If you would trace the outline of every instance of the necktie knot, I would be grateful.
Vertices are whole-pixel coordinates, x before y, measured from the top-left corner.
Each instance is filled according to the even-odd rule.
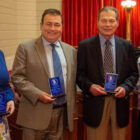
[[[53,48],[55,48],[56,45],[52,43],[49,45]]]
[[[106,46],[110,46],[111,44],[112,43],[108,40],[106,40],[105,43]]]

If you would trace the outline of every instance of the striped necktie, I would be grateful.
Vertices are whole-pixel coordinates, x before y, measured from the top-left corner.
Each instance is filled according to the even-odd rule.
[[[111,48],[111,44],[109,40],[106,40],[105,45],[104,58],[104,71],[105,75],[107,73],[113,73],[113,61]]]

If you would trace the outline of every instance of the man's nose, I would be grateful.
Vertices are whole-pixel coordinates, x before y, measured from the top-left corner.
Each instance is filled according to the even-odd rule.
[[[55,25],[53,24],[49,27],[53,30],[55,29]]]

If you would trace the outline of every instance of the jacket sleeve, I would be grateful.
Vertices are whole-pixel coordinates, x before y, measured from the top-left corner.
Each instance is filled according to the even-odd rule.
[[[128,53],[127,51],[129,58],[128,58],[129,60],[128,65],[129,67],[123,69],[127,69],[127,76],[124,81],[122,78],[123,82],[118,86],[121,86],[125,88],[126,92],[126,94],[128,94],[132,91],[136,84],[138,79],[138,73],[137,62],[137,58],[135,53],[135,49],[133,45],[131,45],[133,44],[129,42],[129,44],[127,44],[128,48],[127,49]],[[125,73],[121,76],[123,77],[125,74]]]
[[[26,97],[33,105],[35,105],[37,101],[39,96],[42,91],[34,85],[34,83],[28,80],[26,72],[27,62],[27,55],[24,44],[20,44],[17,50],[14,61],[13,66],[12,72],[12,76],[11,79],[17,91],[18,92],[22,95]]]

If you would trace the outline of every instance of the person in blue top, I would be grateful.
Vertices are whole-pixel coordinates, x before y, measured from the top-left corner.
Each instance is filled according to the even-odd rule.
[[[12,90],[9,84],[9,75],[6,65],[4,55],[2,51],[0,49],[0,110],[1,112],[4,105],[4,100],[6,105],[5,111],[9,113],[8,115],[0,115],[0,140],[10,139],[10,137],[8,127],[7,117],[11,115],[14,111],[15,108],[14,103],[14,95]],[[3,98],[4,97],[6,98]]]

